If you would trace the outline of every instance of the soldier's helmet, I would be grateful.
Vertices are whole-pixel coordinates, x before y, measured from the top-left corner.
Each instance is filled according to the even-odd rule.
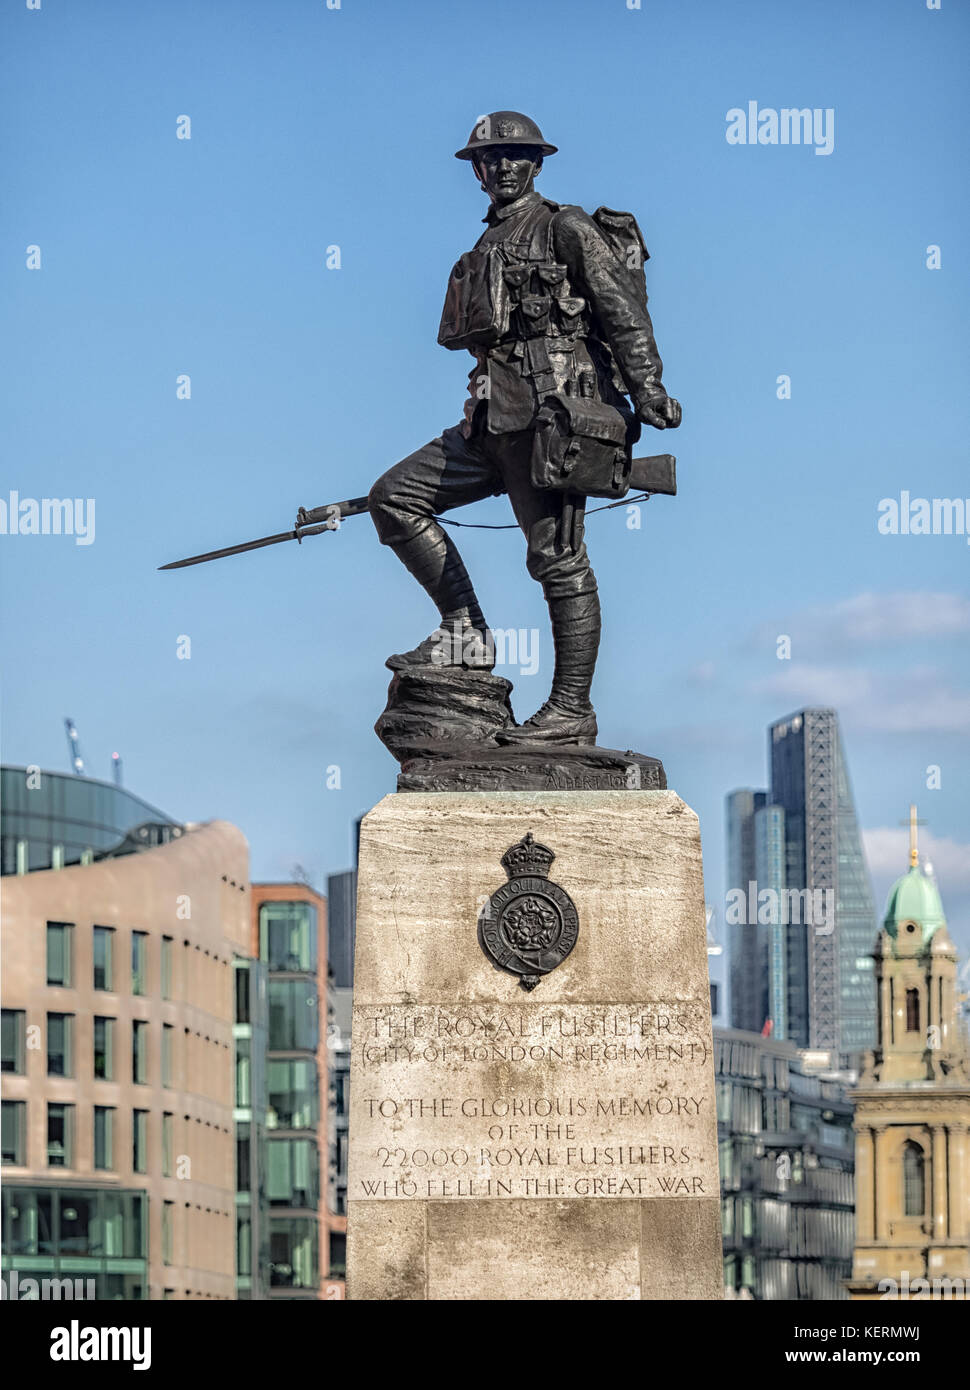
[[[522,113],[511,111],[498,111],[479,117],[464,147],[455,154],[457,159],[472,160],[478,152],[488,147],[500,145],[513,146],[520,145],[539,149],[544,156],[556,153],[557,147],[546,142],[538,125]]]

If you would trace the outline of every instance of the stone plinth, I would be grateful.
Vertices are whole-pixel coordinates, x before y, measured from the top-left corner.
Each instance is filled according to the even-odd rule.
[[[722,1289],[716,1125],[701,850],[697,818],[673,791],[414,793],[387,797],[364,819],[360,841],[348,1193],[348,1297],[359,1299],[715,1299]],[[547,878],[573,901],[579,934],[565,958],[525,994],[514,974],[496,967],[481,945],[482,923],[497,920],[489,898],[512,881],[500,861],[528,833],[555,853]],[[523,880],[522,894],[533,894],[536,880]]]

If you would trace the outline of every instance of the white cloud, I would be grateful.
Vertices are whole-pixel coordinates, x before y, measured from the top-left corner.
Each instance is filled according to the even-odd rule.
[[[873,644],[898,641],[913,637],[921,639],[950,636],[970,631],[970,599],[957,593],[901,592],[887,594],[863,593],[823,609],[810,610],[814,618],[823,625],[827,635],[851,644]]]
[[[931,732],[970,734],[970,694],[947,686],[942,675],[933,667],[916,667],[889,681],[885,675],[862,668],[793,662],[773,676],[750,684],[751,693],[783,700],[790,705],[822,705],[835,707],[858,728],[895,733]]]
[[[754,640],[756,647],[773,644],[777,633],[784,632],[791,636],[795,650],[808,648],[817,654],[888,645],[911,640],[925,643],[970,633],[970,598],[958,593],[918,591],[897,591],[888,593],[865,592],[828,604],[811,606],[760,626]]]
[[[961,843],[951,838],[935,836],[927,828],[921,828],[919,834],[920,858],[924,868],[930,863],[945,901],[948,893],[957,895],[970,891],[970,844]],[[863,831],[863,837],[868,864],[874,877],[891,881],[906,872],[909,862],[909,833],[907,828],[880,827]]]

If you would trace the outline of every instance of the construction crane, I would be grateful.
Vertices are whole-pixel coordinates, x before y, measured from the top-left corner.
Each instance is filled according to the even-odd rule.
[[[84,763],[80,748],[78,735],[76,727],[72,719],[65,717],[64,721],[69,747],[70,758],[73,774],[80,776],[84,776]]]

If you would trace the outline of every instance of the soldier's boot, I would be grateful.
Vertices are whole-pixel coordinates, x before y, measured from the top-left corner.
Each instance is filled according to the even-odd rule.
[[[548,600],[556,656],[550,697],[535,714],[519,727],[500,731],[495,737],[503,744],[537,743],[588,746],[594,745],[598,731],[595,712],[589,698],[600,638],[600,609],[598,594],[594,593]]]
[[[400,670],[410,666],[462,667],[490,671],[495,665],[494,641],[488,629],[469,576],[455,545],[439,526],[432,524],[418,536],[392,545],[394,551],[438,607],[441,618],[439,627],[413,649],[390,656],[385,664],[392,670]]]

